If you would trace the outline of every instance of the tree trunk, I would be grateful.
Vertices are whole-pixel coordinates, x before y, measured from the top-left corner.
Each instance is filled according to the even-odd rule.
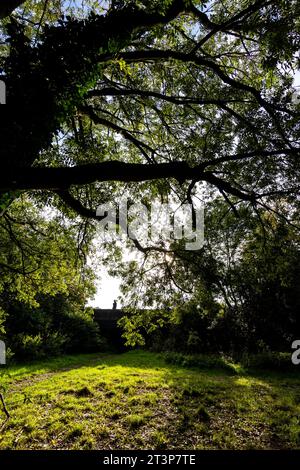
[[[8,16],[18,7],[23,3],[26,1],[24,0],[1,0],[0,5],[0,19],[2,19]]]

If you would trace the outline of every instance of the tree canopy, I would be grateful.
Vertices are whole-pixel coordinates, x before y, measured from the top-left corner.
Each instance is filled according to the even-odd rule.
[[[73,186],[95,189],[102,182],[119,181],[129,183],[160,179],[206,183],[226,196],[256,204],[279,196],[294,197],[298,192],[299,166],[299,108],[291,103],[293,71],[298,67],[299,31],[298,3],[293,1],[216,2],[212,5],[197,1],[176,0],[161,2],[114,1],[103,14],[93,11],[93,2],[86,2],[86,17],[61,16],[64,1],[55,13],[37,23],[31,20],[33,13],[14,13],[3,22],[2,78],[7,87],[7,105],[1,115],[1,154],[4,165],[0,177],[0,191],[45,189],[58,193],[65,203],[80,211],[80,203],[87,203],[73,194]],[[46,10],[60,2],[35,2]]]
[[[26,194],[38,203],[59,209],[73,221],[80,214],[87,234],[97,222],[96,209],[99,204],[118,200],[124,192],[133,201],[143,201],[146,205],[155,199],[194,203],[197,199],[218,206],[221,197],[225,202],[223,210],[241,217],[256,217],[259,223],[265,221],[265,210],[296,227],[299,204],[299,102],[295,100],[294,75],[299,66],[299,3],[295,1],[222,1],[208,2],[187,0],[98,2],[86,0],[81,4],[61,0],[1,2],[1,77],[6,84],[7,104],[1,108],[1,136],[0,209],[3,218],[12,201]],[[159,249],[170,278],[185,289],[185,280],[172,275],[167,252],[181,253],[180,243],[148,247],[134,243],[144,254]],[[114,249],[113,260],[119,259]]]

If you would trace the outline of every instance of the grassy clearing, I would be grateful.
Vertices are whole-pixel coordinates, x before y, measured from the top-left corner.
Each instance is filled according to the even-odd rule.
[[[147,352],[134,351],[123,354],[111,355],[100,354],[96,355],[70,356],[33,365],[14,367],[1,371],[0,383],[4,385],[6,402],[12,417],[2,429],[0,437],[0,449],[215,449],[255,449],[300,448],[300,377],[294,373],[237,372],[238,368],[226,370],[218,368],[189,369],[166,363],[162,356]],[[1,410],[0,419],[5,420]]]

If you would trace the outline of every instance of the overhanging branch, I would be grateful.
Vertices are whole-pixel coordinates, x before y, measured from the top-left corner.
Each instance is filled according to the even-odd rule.
[[[0,176],[0,191],[17,190],[39,190],[43,189],[55,191],[64,190],[73,185],[84,185],[96,182],[114,181],[127,182],[139,182],[173,178],[182,183],[187,180],[205,181],[226,192],[246,201],[253,201],[253,195],[242,191],[234,187],[229,183],[216,176],[211,171],[205,171],[202,164],[192,167],[185,162],[181,161],[177,162],[153,164],[128,163],[117,161],[100,162],[102,163],[82,165],[75,167],[41,168],[35,167],[18,169],[20,170],[2,172]]]
[[[107,217],[106,215],[102,216],[97,216],[96,211],[87,207],[82,204],[80,200],[76,199],[68,190],[59,190],[61,191],[56,191],[56,193],[64,203],[82,217],[98,221],[98,222],[102,220]],[[130,238],[130,239],[138,250],[145,254],[154,251],[165,253],[169,253],[171,251],[158,246],[150,246],[144,247],[138,240],[134,238]],[[121,226],[122,230],[127,234],[127,228],[122,227],[118,215],[116,215],[116,219],[111,221]]]

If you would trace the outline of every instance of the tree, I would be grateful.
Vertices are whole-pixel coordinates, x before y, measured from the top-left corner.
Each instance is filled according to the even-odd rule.
[[[26,312],[27,321],[23,322],[24,333],[28,328],[30,315],[34,319],[34,311],[41,308],[42,299],[48,298],[48,304],[55,303],[52,299],[61,297],[68,299],[60,303],[66,305],[68,301],[70,305],[69,310],[78,311],[80,306],[83,312],[87,300],[94,294],[94,276],[91,268],[86,265],[86,247],[87,239],[79,243],[82,248],[78,251],[78,226],[63,220],[56,212],[43,217],[38,208],[29,201],[23,198],[12,203],[1,219],[0,224],[0,335],[4,335],[7,324],[18,323],[17,311]],[[41,329],[42,333],[46,335],[46,329]],[[59,309],[62,314],[66,307]]]
[[[237,220],[222,201],[214,202],[207,211],[206,236],[204,247],[198,252],[187,252],[178,241],[172,254],[150,253],[141,262],[121,263],[115,268],[122,276],[123,303],[131,307],[122,322],[125,337],[129,344],[143,344],[154,345],[159,348],[179,350],[187,352],[253,352],[270,350],[289,351],[293,341],[300,334],[299,311],[300,298],[299,273],[300,240],[298,230],[265,210],[260,210],[257,218],[248,210]],[[151,310],[143,310],[147,305]],[[283,213],[288,209],[281,207]]]
[[[233,321],[232,331],[246,331],[250,324],[244,315],[243,307],[253,319],[250,299],[261,301],[255,279],[254,270],[262,266],[262,258],[247,271],[245,262],[237,257],[244,248],[242,238],[245,232],[249,237],[256,225],[266,225],[265,209],[283,221],[298,227],[296,214],[299,207],[299,106],[293,98],[293,74],[299,66],[299,4],[295,1],[231,2],[227,0],[206,4],[199,0],[147,1],[112,1],[105,11],[93,10],[92,3],[86,0],[83,11],[67,10],[65,1],[25,3],[24,8],[30,5],[22,16],[15,12],[3,21],[2,37],[5,44],[1,53],[1,78],[7,85],[7,103],[0,118],[2,167],[0,174],[0,206],[2,219],[8,215],[11,202],[25,193],[41,206],[47,204],[61,211],[74,222],[79,214],[82,220],[77,223],[85,237],[93,235],[97,220],[96,207],[101,203],[117,201],[125,193],[132,202],[138,200],[149,206],[154,198],[180,204],[187,201],[193,205],[200,197],[208,208],[208,242],[199,253],[186,253],[181,244],[170,242],[148,247],[135,240],[135,245],[144,255],[140,266],[136,261],[119,269],[120,248],[109,247],[107,260],[113,273],[121,272],[126,280],[125,294],[136,303],[136,286],[145,274],[151,284],[146,284],[143,299],[146,305],[169,307],[171,302],[183,309],[187,301],[191,310],[201,305],[197,321],[206,326],[225,314],[232,320],[236,314],[240,323]],[[221,207],[228,214],[225,229],[215,224]],[[251,285],[248,290],[237,281],[243,272]],[[282,292],[278,280],[272,286]],[[4,265],[15,267],[9,258]],[[226,210],[220,201],[220,195],[226,203]],[[262,245],[253,243],[259,253]],[[216,249],[218,239],[223,250]],[[9,253],[8,238],[4,249]],[[105,257],[105,244],[100,254]]]
[[[40,26],[30,25],[30,34],[26,21],[13,16],[6,25],[4,35],[10,46],[3,58],[3,78],[7,87],[7,105],[1,119],[1,154],[6,165],[0,175],[0,188],[5,200],[9,191],[38,189],[49,191],[82,216],[95,218],[95,208],[91,200],[98,191],[106,192],[110,182],[133,183],[152,181],[151,187],[170,192],[170,182],[186,197],[197,182],[217,189],[230,205],[242,201],[252,205],[265,204],[284,195],[293,202],[299,189],[299,146],[299,108],[291,104],[292,86],[292,72],[297,63],[295,56],[299,46],[298,2],[276,2],[262,1],[237,3],[217,2],[207,7],[200,1],[174,0],[170,2],[148,2],[114,1],[105,15],[92,13],[82,20],[71,16]]]

